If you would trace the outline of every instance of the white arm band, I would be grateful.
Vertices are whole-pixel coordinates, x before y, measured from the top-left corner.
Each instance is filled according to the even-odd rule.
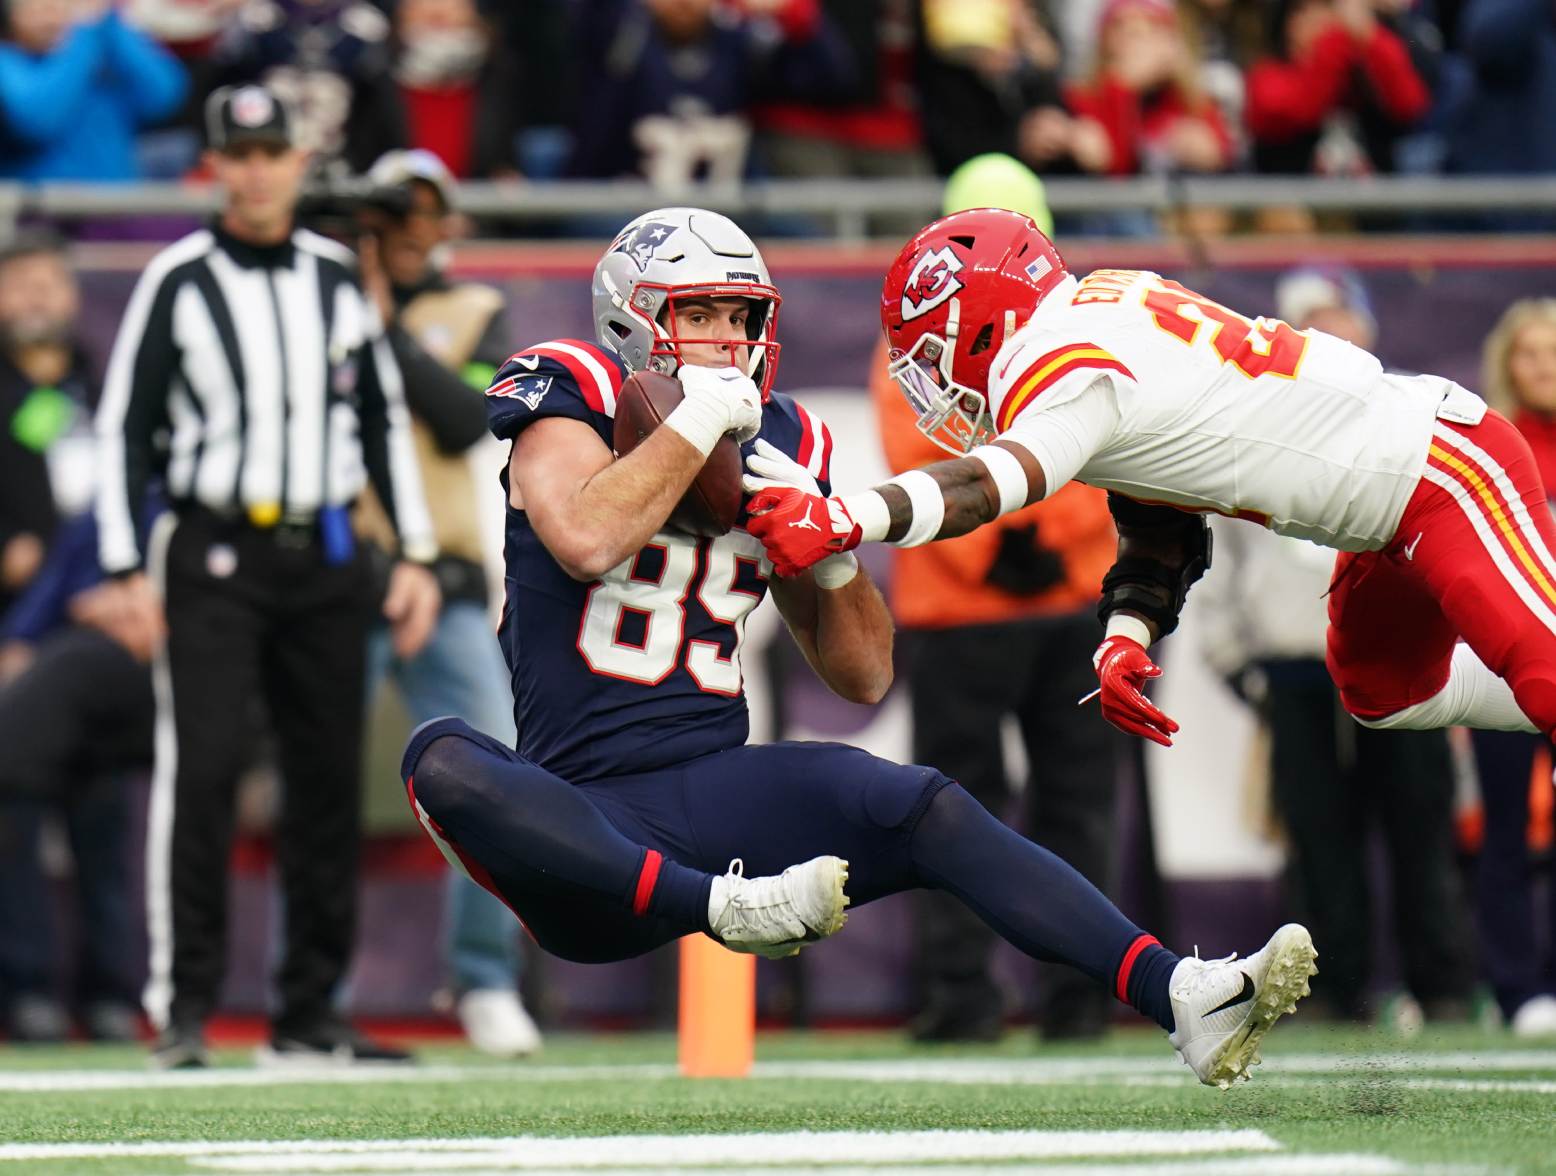
[[[880,494],[873,489],[852,494],[840,496],[840,502],[853,520],[861,529],[861,542],[878,542],[883,541],[890,527],[890,514],[888,505]]]
[[[971,450],[967,456],[980,461],[986,468],[998,488],[1000,497],[999,514],[1003,516],[1023,507],[1030,492],[1027,474],[1019,459],[1007,449],[996,445],[982,445]]]
[[[943,490],[931,475],[921,470],[913,470],[889,480],[887,485],[896,485],[908,495],[912,512],[907,532],[893,544],[900,547],[914,547],[930,542],[936,537],[944,521],[945,503]]]
[[[1122,613],[1114,613],[1109,617],[1105,631],[1105,639],[1120,636],[1133,640],[1144,648],[1149,648],[1152,640],[1150,630],[1146,623],[1138,617]]]

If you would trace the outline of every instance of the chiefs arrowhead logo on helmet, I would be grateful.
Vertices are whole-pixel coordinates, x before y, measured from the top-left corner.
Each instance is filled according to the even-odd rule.
[[[963,269],[963,262],[948,245],[929,251],[919,258],[910,274],[901,298],[901,315],[904,321],[915,319],[945,302],[964,286],[957,274]]]

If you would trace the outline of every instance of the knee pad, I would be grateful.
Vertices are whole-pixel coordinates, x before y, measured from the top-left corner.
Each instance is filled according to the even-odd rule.
[[[442,820],[457,799],[464,774],[458,763],[469,739],[479,734],[461,720],[453,718],[440,718],[421,725],[413,732],[402,759],[401,774],[408,796],[435,820]]]
[[[936,769],[921,765],[902,765],[876,760],[877,770],[871,773],[866,783],[863,800],[865,812],[870,821],[882,829],[900,829],[910,833],[934,797],[952,781]]]
[[[477,732],[462,720],[451,716],[429,720],[419,725],[412,731],[402,758],[400,770],[402,782],[408,782],[410,778],[422,770],[421,761],[434,742],[446,735],[479,736]],[[436,766],[429,759],[428,767]]]

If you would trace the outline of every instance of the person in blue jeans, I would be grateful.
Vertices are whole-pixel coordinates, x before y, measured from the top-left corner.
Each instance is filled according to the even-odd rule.
[[[438,158],[425,151],[391,151],[369,173],[377,188],[403,191],[403,213],[380,212],[369,221],[359,247],[365,288],[376,300],[405,383],[421,471],[441,553],[435,566],[445,602],[433,638],[412,658],[397,652],[387,624],[370,634],[368,653],[368,697],[391,675],[415,723],[453,714],[511,744],[516,743],[509,678],[490,615],[474,482],[466,453],[486,432],[484,389],[507,354],[502,297],[486,286],[448,282],[431,260],[434,249],[446,239],[453,179]],[[474,1046],[496,1055],[521,1056],[540,1048],[540,1035],[518,996],[519,945],[511,914],[500,901],[455,871],[449,877],[447,954],[460,1022]],[[358,529],[385,551],[394,550],[386,519],[375,501],[363,513]]]

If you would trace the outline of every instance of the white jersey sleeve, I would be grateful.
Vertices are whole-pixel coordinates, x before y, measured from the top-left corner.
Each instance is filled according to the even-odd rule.
[[[1119,423],[1122,385],[1134,385],[1130,370],[1108,349],[1089,342],[1067,342],[1051,332],[1028,330],[995,362],[990,385],[990,407],[1000,439],[1016,443],[1031,452],[1044,470],[1046,498],[1072,479],[1107,445]]]
[[[1000,434],[999,439],[1018,444],[1032,454],[1043,470],[1045,486],[1043,498],[1049,497],[1074,478],[1095,454],[1104,449],[1119,423],[1118,403],[1112,377],[1105,372],[1075,372],[1064,381],[1068,384],[1057,403],[1046,406],[1042,412],[1030,411],[1018,415],[1011,427]]]

